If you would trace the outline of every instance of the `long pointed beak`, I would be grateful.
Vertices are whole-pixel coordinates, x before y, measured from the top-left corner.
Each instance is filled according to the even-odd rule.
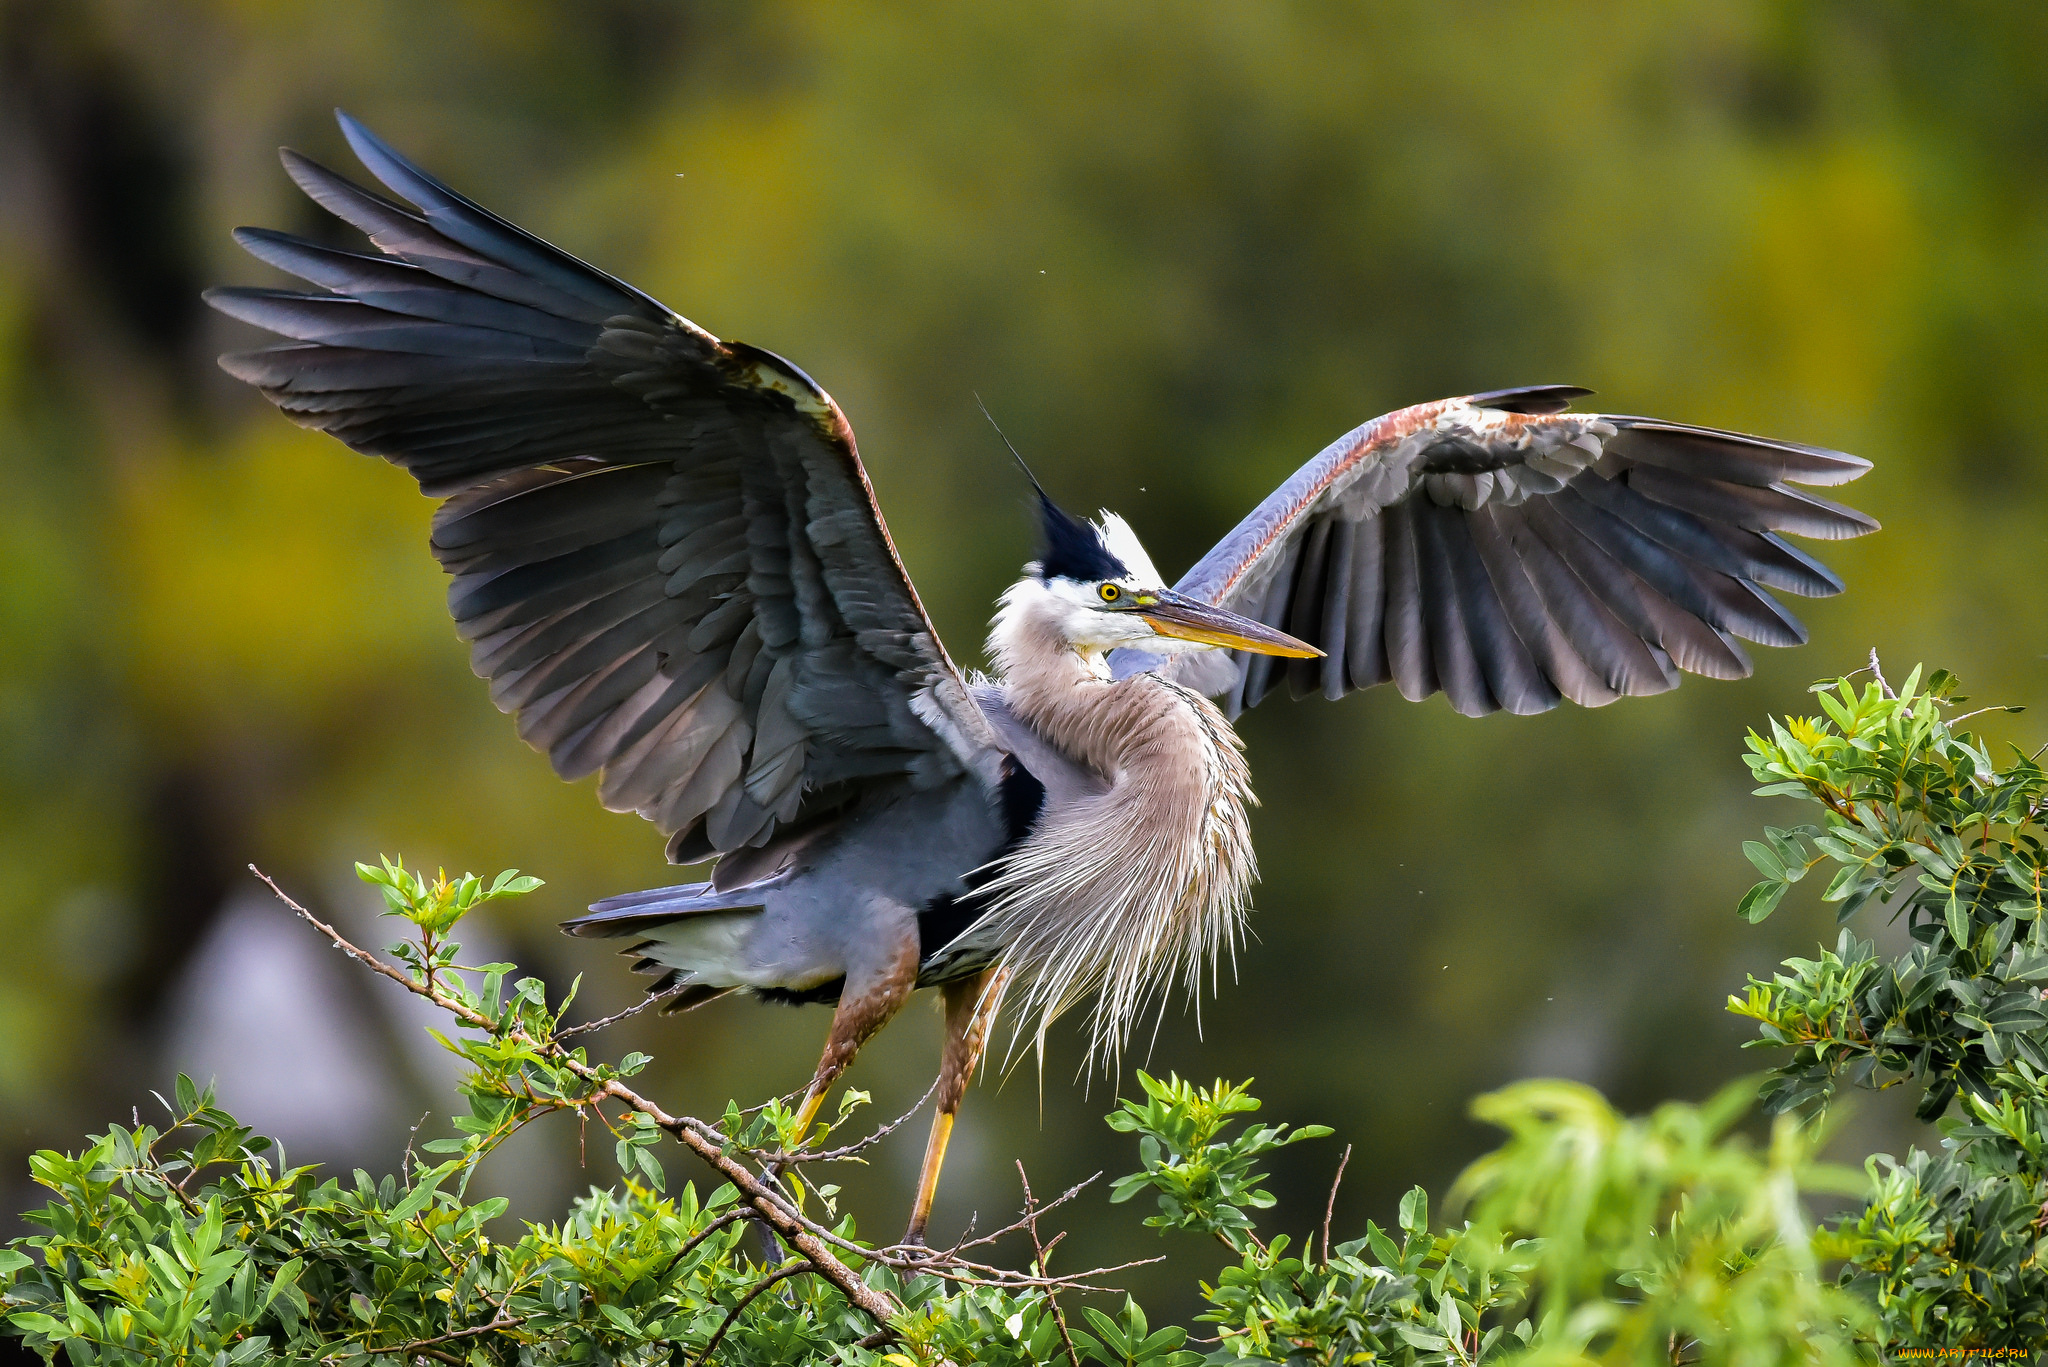
[[[1157,602],[1134,609],[1161,636],[1268,655],[1295,658],[1318,658],[1325,653],[1314,646],[1241,615],[1171,591],[1160,594]]]

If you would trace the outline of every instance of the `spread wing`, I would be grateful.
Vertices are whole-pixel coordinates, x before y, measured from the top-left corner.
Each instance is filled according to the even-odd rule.
[[[894,551],[842,413],[806,375],[770,353],[716,338],[639,292],[492,215],[417,169],[344,114],[341,125],[357,155],[408,208],[287,151],[285,168],[312,200],[365,233],[381,254],[354,254],[256,228],[236,236],[257,257],[321,288],[316,294],[233,288],[208,294],[217,309],[294,341],[222,359],[224,369],[259,388],[292,419],[405,468],[440,505],[431,549],[452,577],[449,606],[496,703],[566,779],[598,772],[605,806],[640,812],[672,836],[670,856],[683,863],[767,842],[778,829],[847,804],[873,783],[937,784],[970,772],[985,781],[994,741],[937,638]]]
[[[1232,716],[1284,682],[1296,698],[1316,690],[1331,698],[1390,680],[1411,700],[1440,691],[1463,714],[1546,711],[1564,697],[1587,706],[1675,687],[1679,670],[1721,678],[1745,677],[1752,665],[1736,638],[1776,646],[1804,643],[1807,634],[1769,590],[1816,597],[1841,591],[1840,579],[1779,534],[1831,540],[1875,530],[1867,515],[1789,487],[1846,483],[1870,468],[1867,461],[1838,452],[1646,418],[1566,412],[1586,390],[1551,385],[1437,401],[1381,416],[1339,439],[1297,472],[1193,567],[1176,588],[1288,632],[1325,650],[1323,659],[1289,660],[1211,652],[1182,659],[1179,679],[1225,699]],[[1142,657],[1116,662],[1121,674],[1154,662]]]

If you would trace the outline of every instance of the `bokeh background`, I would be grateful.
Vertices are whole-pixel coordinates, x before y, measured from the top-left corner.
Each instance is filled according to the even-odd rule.
[[[1588,711],[1471,720],[1379,690],[1338,704],[1271,702],[1243,722],[1260,791],[1257,937],[1203,1017],[1167,1016],[1150,1066],[1256,1080],[1271,1117],[1331,1123],[1356,1147],[1338,1217],[1354,1229],[1418,1180],[1439,1189],[1490,1139],[1464,1112],[1472,1094],[1528,1074],[1576,1076],[1637,1110],[1758,1067],[1724,995],[1834,930],[1811,893],[1751,929],[1732,910],[1751,877],[1738,840],[1799,810],[1749,797],[1742,731],[1868,655],[1948,665],[1986,702],[2044,701],[2044,384],[2048,371],[2048,9],[2021,2],[1332,3],[672,4],[641,0],[0,0],[0,1188],[7,1220],[34,1200],[23,1157],[141,1108],[182,1067],[304,1159],[388,1169],[412,1126],[445,1127],[450,1073],[409,1009],[257,894],[252,860],[372,940],[382,935],[350,861],[384,851],[455,869],[526,868],[549,885],[468,939],[607,1010],[636,990],[605,944],[563,939],[551,927],[599,895],[670,880],[655,831],[556,781],[490,706],[450,628],[424,537],[430,508],[400,473],[288,425],[211,361],[254,339],[198,304],[208,283],[272,283],[227,237],[242,222],[326,232],[275,164],[278,143],[349,166],[328,110],[341,104],[483,203],[649,290],[710,329],[783,352],[821,379],[849,412],[904,556],[955,655],[975,662],[991,601],[1032,548],[1018,483],[973,403],[977,389],[1065,502],[1124,511],[1173,574],[1325,441],[1376,412],[1443,395],[1538,381],[1590,384],[1605,406],[1834,445],[1877,463],[1847,495],[1886,523],[1883,534],[1825,549],[1850,591],[1804,608],[1812,644],[1760,655],[1756,677]],[[1080,1051],[1070,1038],[970,1098],[939,1206],[941,1234],[1013,1208],[1017,1158],[1043,1193],[1132,1157],[1098,1122],[1125,1078],[1073,1084]],[[758,1100],[807,1076],[826,1013],[725,1002],[678,1020],[632,1020],[611,1044],[656,1054],[649,1087],[677,1108]],[[611,1169],[567,1124],[525,1136],[488,1177],[536,1219]],[[920,1005],[864,1055],[852,1080],[892,1115],[924,1090],[938,1022]],[[922,1147],[920,1123],[844,1182],[868,1229],[893,1235]],[[1071,1211],[1076,1260],[1149,1255],[1154,1240],[1096,1190]],[[1337,1145],[1296,1147],[1274,1169],[1281,1229],[1317,1222]],[[1163,1311],[1183,1314],[1212,1251],[1168,1243],[1169,1264],[1127,1277]],[[1914,1138],[1889,1108],[1869,1104],[1840,1143],[1853,1152]],[[2039,738],[2028,716],[1993,732]]]

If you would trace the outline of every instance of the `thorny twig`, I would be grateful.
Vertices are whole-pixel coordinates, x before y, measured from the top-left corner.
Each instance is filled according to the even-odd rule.
[[[502,1031],[502,1039],[534,1048],[545,1059],[591,1085],[590,1106],[607,1097],[640,1114],[685,1145],[741,1192],[746,1217],[762,1223],[879,1325],[869,1347],[894,1338],[888,1322],[901,1308],[892,1297],[868,1285],[833,1249],[904,1272],[934,1275],[957,1284],[1022,1289],[1114,1291],[1090,1279],[1160,1261],[1157,1257],[1090,1269],[1063,1277],[1034,1276],[964,1258],[959,1253],[1031,1227],[1032,1215],[944,1253],[898,1245],[876,1248],[856,1244],[806,1216],[784,1192],[746,1167],[722,1131],[691,1115],[673,1115],[561,1046],[559,1034],[538,1040],[517,1025]],[[501,1029],[491,1018],[412,977],[357,946],[283,891],[272,878],[251,864],[251,871],[290,909],[346,955],[416,995],[425,998],[473,1028],[496,1034]],[[839,1151],[791,1156],[805,1164],[857,1152],[908,1119],[914,1109],[873,1136]],[[1099,1177],[1099,1173],[1035,1209],[1038,1216],[1066,1202]]]
[[[812,1163],[851,1160],[882,1139],[916,1115],[937,1091],[940,1080],[936,1079],[926,1092],[908,1111],[859,1140],[837,1149],[814,1152],[801,1151],[783,1156],[792,1167]]]
[[[875,1248],[853,1243],[825,1228],[813,1225],[822,1242],[847,1250],[867,1260],[909,1273],[934,1275],[960,1284],[1030,1289],[1052,1287],[1064,1290],[1114,1292],[1123,1288],[1092,1284],[1088,1279],[1164,1261],[1164,1255],[1100,1267],[1059,1277],[1034,1276],[959,1257],[959,1251],[1023,1229],[1026,1223],[1020,1220],[983,1238],[963,1241],[945,1250],[899,1244]],[[1049,1202],[1039,1208],[1041,1214],[1053,1205]]]
[[[1037,1211],[1027,1175],[1022,1163],[1019,1159],[1016,1164],[1025,1200],[1025,1219],[1034,1251],[1036,1267],[1041,1274],[1048,1274],[1048,1248],[1041,1242],[1037,1227]],[[1081,1367],[1056,1290],[1048,1290],[1047,1297],[1071,1367]]]
[[[1017,1232],[1026,1228],[1031,1217],[1027,1216],[983,1236],[962,1242],[953,1250],[978,1247],[994,1243],[1009,1234]],[[1056,1198],[1037,1207],[1037,1214],[1041,1215],[1075,1198],[1081,1192],[1102,1177],[1103,1173],[1099,1172],[1069,1188]]]
[[[1322,1229],[1323,1263],[1326,1269],[1330,1261],[1331,1251],[1331,1227],[1338,1190],[1352,1151],[1352,1146],[1347,1144],[1338,1164],[1330,1191]]]
[[[566,1039],[579,1034],[595,1032],[622,1021],[674,996],[682,990],[683,984],[647,994],[634,1004],[615,1013],[584,1024],[557,1030],[554,1037],[558,1040]]]

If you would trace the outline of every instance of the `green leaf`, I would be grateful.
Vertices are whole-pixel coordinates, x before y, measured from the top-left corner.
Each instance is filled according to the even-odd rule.
[[[1786,865],[1777,852],[1764,843],[1752,840],[1743,842],[1742,848],[1745,855],[1766,879],[1783,881],[1786,877]]]
[[[1745,895],[1737,907],[1738,915],[1750,923],[1759,923],[1771,914],[1782,899],[1787,889],[1787,884],[1780,881],[1767,881],[1756,883]]]
[[[261,1307],[267,1309],[276,1301],[279,1295],[294,1287],[305,1266],[301,1257],[294,1256],[279,1266],[272,1277]]]
[[[1414,1186],[1402,1197],[1398,1210],[1398,1223],[1403,1230],[1414,1235],[1426,1233],[1429,1225],[1428,1198],[1426,1190],[1420,1186]]]
[[[1845,866],[1837,871],[1821,897],[1824,902],[1834,902],[1846,899],[1855,888],[1863,872],[1863,866],[1859,864]]]
[[[8,1317],[10,1323],[28,1332],[42,1334],[58,1341],[71,1336],[65,1324],[44,1313],[29,1311],[18,1311]]]
[[[1944,911],[1944,924],[1951,938],[1960,949],[1967,950],[1971,942],[1970,929],[1971,919],[1968,907],[1953,895],[1948,898]]]
[[[1123,1331],[1110,1316],[1094,1307],[1083,1307],[1083,1312],[1101,1339],[1104,1346],[1110,1350],[1110,1362],[1121,1362],[1129,1357],[1129,1342]]]
[[[422,1212],[432,1200],[443,1175],[438,1169],[435,1173],[427,1174],[390,1213],[388,1219],[395,1224],[411,1220]]]

